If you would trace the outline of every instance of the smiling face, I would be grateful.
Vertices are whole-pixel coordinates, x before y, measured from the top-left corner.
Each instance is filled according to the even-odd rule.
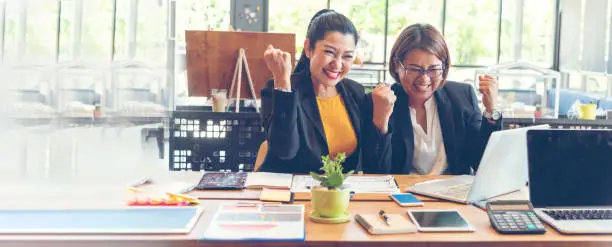
[[[432,53],[419,49],[411,51],[402,61],[398,61],[398,63],[395,67],[403,88],[409,96],[411,102],[422,104],[432,96],[435,91],[441,84],[443,80],[443,62]]]
[[[350,71],[355,55],[355,37],[351,34],[345,34],[335,31],[331,31],[326,33],[323,39],[316,41],[315,46],[310,48],[308,38],[304,43],[305,53],[310,60],[310,70],[313,83],[318,84],[322,84],[328,86],[334,86],[343,79],[346,74]]]
[[[398,36],[391,50],[389,64],[389,71],[393,79],[397,82],[401,83],[405,92],[409,95],[410,104],[415,107],[429,99],[437,89],[441,87],[445,84],[451,62],[448,48],[443,36],[436,28],[428,24],[414,24],[405,28]]]

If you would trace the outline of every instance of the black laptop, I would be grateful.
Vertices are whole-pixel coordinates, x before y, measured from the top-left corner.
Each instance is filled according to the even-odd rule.
[[[583,234],[612,233],[612,130],[554,130],[528,130],[527,137],[529,172],[529,181],[530,199],[539,217],[560,232],[570,234]]]

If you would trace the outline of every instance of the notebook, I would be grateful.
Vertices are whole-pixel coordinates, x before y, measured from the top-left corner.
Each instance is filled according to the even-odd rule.
[[[289,203],[293,201],[293,193],[288,189],[275,189],[263,188],[259,198],[262,201],[281,202],[285,202]]]
[[[273,204],[275,205],[256,203],[227,203],[220,206],[208,228],[205,230],[203,239],[217,241],[304,241],[305,237],[304,205],[292,205]]]
[[[251,189],[271,188],[275,188],[290,189],[293,179],[293,175],[291,174],[278,173],[264,172],[252,172],[248,174],[245,184],[245,187]]]
[[[392,234],[409,233],[413,233],[417,232],[416,226],[403,216],[399,214],[387,214],[391,223],[388,226],[385,222],[379,215],[375,214],[357,214],[354,219],[371,234]]]

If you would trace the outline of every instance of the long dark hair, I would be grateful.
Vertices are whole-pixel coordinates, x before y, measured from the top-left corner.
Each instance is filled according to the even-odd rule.
[[[347,34],[353,34],[356,46],[357,44],[359,36],[353,23],[345,16],[333,10],[327,9],[322,9],[315,14],[310,21],[308,28],[306,37],[309,39],[309,48],[313,49],[317,41],[322,40],[327,32],[332,31],[336,31],[346,35]],[[309,73],[310,61],[306,54],[304,49],[294,70],[294,73],[303,72]]]

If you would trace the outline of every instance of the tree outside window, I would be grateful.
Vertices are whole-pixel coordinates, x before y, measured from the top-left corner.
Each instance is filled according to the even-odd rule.
[[[355,25],[360,35],[360,40],[358,46],[358,55],[364,63],[383,63],[385,51],[384,43],[385,27],[385,0],[333,0],[329,3],[331,8],[347,16]]]
[[[316,12],[327,7],[327,0],[298,1],[276,0],[269,0],[269,32],[290,33],[296,33],[296,56],[299,57],[303,49],[304,41],[306,37],[307,28],[310,20]]]
[[[447,41],[450,49],[452,64],[467,65],[491,65],[497,63],[498,31],[499,0],[477,0],[473,1],[453,0],[447,0],[447,5],[445,35]]]
[[[230,1],[224,0],[212,0],[208,1],[192,0],[176,1],[177,6],[176,21],[177,41],[183,43],[185,42],[185,30],[219,30],[228,31],[230,24]]]
[[[520,1],[503,1],[501,40],[500,46],[501,50],[500,62],[520,60],[529,61],[534,63],[540,66],[550,68],[553,64],[555,23],[555,0],[528,1],[522,0]]]
[[[442,31],[442,18],[443,0],[389,0],[389,7],[387,49],[388,58],[391,54],[389,53],[399,33],[408,26],[417,23],[424,23],[431,24],[439,30]]]

